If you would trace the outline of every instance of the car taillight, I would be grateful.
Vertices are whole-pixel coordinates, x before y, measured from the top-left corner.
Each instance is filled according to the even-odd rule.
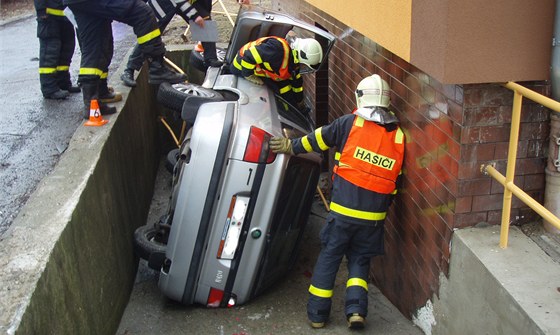
[[[252,126],[250,130],[250,133],[244,156],[243,160],[247,162],[251,162],[256,163],[264,162],[266,158],[266,163],[270,163],[273,162],[276,156],[268,147],[270,138],[273,136],[262,129]]]
[[[215,288],[211,288],[210,291],[207,302],[207,307],[220,307],[220,305],[224,295],[224,291]]]
[[[218,249],[217,258],[224,259],[233,259],[239,240],[248,204],[250,198],[243,196],[233,196],[231,201],[222,236]]]

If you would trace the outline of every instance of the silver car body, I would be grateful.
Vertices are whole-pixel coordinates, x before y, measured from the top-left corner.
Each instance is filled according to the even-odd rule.
[[[285,111],[286,104],[281,101],[264,85],[256,85],[246,80],[227,73],[227,69],[209,68],[202,86],[221,92],[230,92],[237,98],[200,104],[191,135],[181,150],[188,158],[182,163],[175,181],[173,198],[174,210],[166,252],[166,260],[160,272],[159,287],[166,296],[185,304],[201,303],[211,307],[222,307],[245,303],[280,279],[295,259],[319,176],[321,156],[316,154],[292,156],[270,154],[268,147],[269,136],[301,136],[313,130],[313,123],[291,110]],[[239,14],[226,57],[229,64],[242,44],[260,37],[270,35],[273,30],[284,34],[295,27],[300,34],[312,34],[321,38],[324,45],[325,59],[335,40],[334,36],[316,27],[281,14],[245,5]],[[246,157],[249,145],[253,150],[252,160]],[[263,138],[253,142],[255,133]],[[249,143],[260,143],[255,147]]]

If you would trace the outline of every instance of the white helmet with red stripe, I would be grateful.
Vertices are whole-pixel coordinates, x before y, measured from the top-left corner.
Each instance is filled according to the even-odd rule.
[[[358,108],[367,107],[374,107],[376,106],[388,108],[390,104],[390,88],[387,82],[378,75],[374,74],[363,79],[358,85],[355,93],[357,106]]]

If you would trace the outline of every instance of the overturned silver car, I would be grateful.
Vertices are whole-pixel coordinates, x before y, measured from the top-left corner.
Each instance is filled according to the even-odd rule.
[[[323,48],[324,63],[336,37],[317,27],[282,14],[252,6],[242,6],[221,68],[209,68],[202,85],[190,84],[160,85],[160,102],[181,112],[182,118],[193,124],[177,153],[173,171],[173,187],[168,214],[154,226],[145,226],[138,229],[135,236],[140,256],[149,260],[150,266],[160,271],[159,286],[164,295],[185,304],[199,303],[211,307],[223,307],[246,303],[282,278],[294,263],[306,224],[319,177],[321,157],[315,153],[295,156],[275,155],[269,150],[268,141],[273,136],[300,137],[314,130],[314,124],[307,111],[299,110],[277,96],[265,85],[258,85],[228,73],[228,66],[241,46],[248,42],[264,36],[284,36],[291,30],[300,36],[317,38]],[[310,73],[320,69],[321,64],[306,70]]]

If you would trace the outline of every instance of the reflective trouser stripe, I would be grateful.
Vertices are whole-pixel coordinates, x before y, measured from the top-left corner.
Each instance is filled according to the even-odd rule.
[[[303,92],[303,87],[298,87],[300,88],[292,88],[293,92],[298,93]]]
[[[51,15],[58,16],[65,16],[63,10],[56,9],[50,8],[46,8],[46,13]]]
[[[139,44],[143,44],[161,35],[159,28],[158,28],[149,33],[138,38],[137,40]]]
[[[376,221],[384,220],[386,217],[386,212],[370,212],[353,209],[348,208],[333,202],[330,202],[330,209],[334,212],[345,215],[346,216],[365,220]]]
[[[93,68],[80,68],[79,75],[95,75],[101,77],[101,76],[103,73],[103,71],[99,69]]]
[[[57,69],[55,68],[39,68],[39,73],[42,74],[52,74],[57,72]]]
[[[106,79],[108,76],[108,72],[104,72],[100,75],[100,79]]]
[[[359,286],[363,288],[367,291],[368,291],[368,286],[366,281],[360,278],[351,278],[349,279],[348,279],[346,287],[357,286]]]
[[[279,92],[280,94],[284,94],[291,91],[292,90],[292,86],[291,85],[287,85],[285,86],[281,88],[280,88]]]
[[[69,71],[69,66],[65,65],[66,66],[57,66],[56,70],[59,71]]]
[[[323,298],[331,298],[333,295],[333,290],[329,290],[321,289],[317,288],[312,285],[310,285],[309,289],[309,293],[311,293],[313,295]]]

